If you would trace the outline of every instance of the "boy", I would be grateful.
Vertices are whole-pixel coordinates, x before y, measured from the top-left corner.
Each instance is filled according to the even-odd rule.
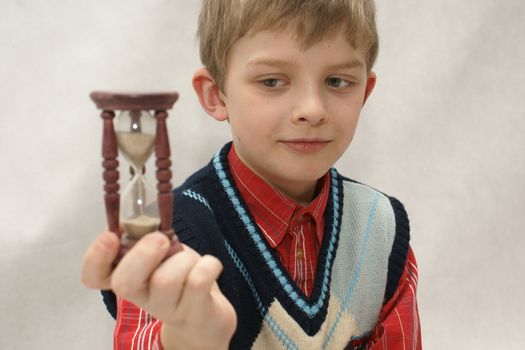
[[[204,111],[219,121],[228,121],[234,142],[225,146],[208,165],[190,177],[174,194],[174,228],[184,245],[184,250],[164,260],[170,242],[160,233],[147,234],[112,271],[111,264],[117,253],[118,242],[114,234],[106,232],[93,243],[85,254],[82,278],[87,287],[112,290],[103,292],[109,309],[117,319],[113,347],[121,349],[281,349],[421,349],[416,299],[417,271],[409,243],[408,219],[402,205],[395,199],[341,176],[331,167],[348,147],[353,137],[361,109],[374,87],[377,76],[371,71],[377,52],[374,2],[362,0],[205,0],[199,20],[201,58],[205,66],[194,74],[193,85]]]

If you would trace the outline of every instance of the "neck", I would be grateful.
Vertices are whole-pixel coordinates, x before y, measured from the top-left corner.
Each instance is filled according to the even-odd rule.
[[[302,206],[306,206],[312,202],[319,193],[322,187],[322,178],[314,182],[297,183],[297,182],[286,184],[277,184],[270,182],[266,181],[280,192],[288,197],[298,204]]]

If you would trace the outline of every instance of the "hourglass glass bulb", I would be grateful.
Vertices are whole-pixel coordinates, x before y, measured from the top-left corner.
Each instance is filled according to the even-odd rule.
[[[115,127],[118,146],[125,157],[132,165],[136,171],[140,171],[152,153],[154,148],[156,128],[155,119],[148,111],[132,110],[130,111],[122,111],[117,118]]]
[[[144,164],[151,155],[155,146],[156,132],[156,122],[154,117],[146,111],[134,110],[121,112],[117,118],[115,128],[118,146],[121,152],[130,163],[133,169],[132,173],[133,177],[124,190],[121,199],[121,221],[127,234],[134,239],[139,239],[142,235],[157,230],[160,222],[158,211],[157,195],[146,180],[143,173]]]

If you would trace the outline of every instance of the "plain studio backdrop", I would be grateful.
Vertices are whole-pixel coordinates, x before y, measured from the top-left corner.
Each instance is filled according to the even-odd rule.
[[[525,349],[524,299],[525,195],[525,46],[525,2],[518,0],[481,0],[401,1],[377,0],[381,47],[376,67],[379,83],[364,109],[354,143],[336,166],[342,173],[397,197],[405,204],[411,219],[412,244],[419,264],[420,281],[418,294],[424,349]],[[0,6],[0,185],[0,280],[0,349],[111,349],[114,322],[104,308],[99,293],[84,288],[78,280],[82,256],[90,241],[105,227],[101,157],[102,120],[88,94],[95,89],[144,91],[179,90],[181,98],[170,113],[169,124],[175,186],[206,162],[230,137],[227,125],[216,122],[203,113],[191,88],[191,75],[200,65],[195,37],[196,22],[200,1],[165,0],[101,1],[1,1]]]

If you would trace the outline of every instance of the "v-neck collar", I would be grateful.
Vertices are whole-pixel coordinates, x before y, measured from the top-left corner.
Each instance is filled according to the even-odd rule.
[[[323,241],[321,245],[316,276],[312,294],[309,298],[297,287],[279,261],[278,257],[266,241],[234,184],[227,160],[227,153],[230,146],[226,145],[220,152],[216,154],[212,162],[221,187],[219,191],[222,197],[223,205],[228,204],[236,215],[232,217],[218,217],[224,227],[225,244],[233,258],[238,259],[237,266],[250,286],[257,284],[257,288],[253,287],[251,292],[256,293],[263,288],[277,299],[287,311],[297,319],[303,329],[309,333],[319,328],[326,315],[327,310],[332,267],[339,238],[343,192],[342,187],[342,181],[335,169],[330,169],[331,183],[328,203],[326,209],[325,231]],[[245,234],[238,234],[244,231]]]

